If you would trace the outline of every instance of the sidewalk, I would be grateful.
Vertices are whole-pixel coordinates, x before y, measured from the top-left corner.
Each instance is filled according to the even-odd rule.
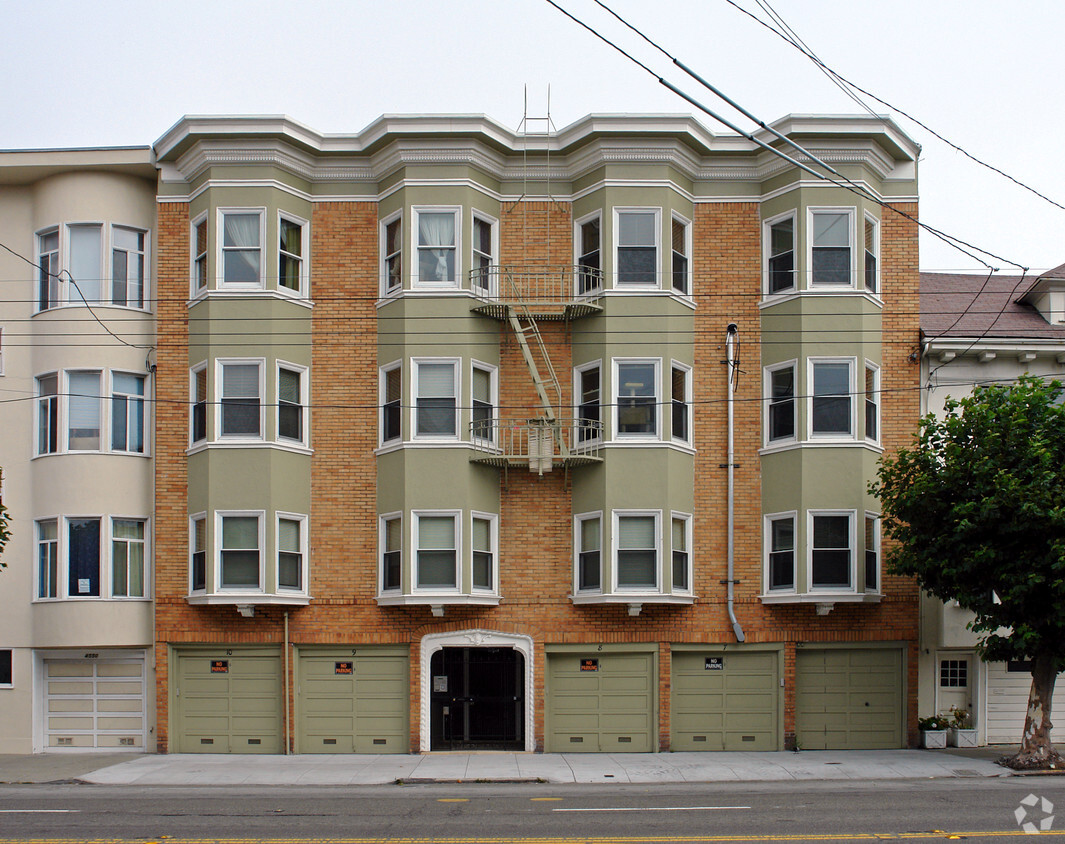
[[[187,754],[44,754],[32,756],[0,755],[0,783],[39,783],[73,781],[105,785],[199,786],[218,785],[361,785],[438,782],[652,783],[821,780],[881,780],[917,778],[1000,777],[1011,773],[993,762],[1008,748],[980,748],[971,750],[921,750],[673,753],[639,754],[547,754],[494,752],[411,755],[307,755],[271,756]]]

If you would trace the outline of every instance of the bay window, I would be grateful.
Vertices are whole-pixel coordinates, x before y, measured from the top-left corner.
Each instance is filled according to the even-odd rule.
[[[416,563],[415,582],[416,588],[423,590],[443,589],[454,590],[459,584],[457,567],[459,534],[457,524],[458,514],[427,514],[413,513]]]
[[[144,308],[146,253],[145,249],[146,233],[126,227],[114,226],[112,230],[112,284],[111,301],[114,305]]]
[[[262,556],[261,527],[262,515],[246,513],[223,514],[219,513],[218,534],[221,538],[219,546],[219,567],[218,582],[221,589],[259,589],[261,585],[261,568]]]
[[[220,210],[222,235],[221,242],[221,286],[233,288],[262,288],[262,246],[263,212],[242,210]]]
[[[458,276],[458,247],[459,211],[450,209],[444,210],[414,209],[415,229],[415,246],[418,286],[439,287],[456,287]]]
[[[616,210],[616,270],[618,286],[658,286],[658,224],[659,212],[655,210]]]
[[[114,372],[112,378],[111,415],[112,419],[111,450],[143,454],[145,450],[145,376]]]
[[[811,286],[847,287],[852,286],[852,213],[849,209],[842,211],[813,210],[810,215],[812,234],[811,265],[812,269]]]
[[[658,588],[659,530],[657,513],[626,513],[615,511],[615,577],[618,590],[630,589],[653,590]]]

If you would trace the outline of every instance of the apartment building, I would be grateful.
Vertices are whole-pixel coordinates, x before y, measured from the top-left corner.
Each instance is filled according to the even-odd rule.
[[[152,267],[156,212],[156,173],[150,148],[0,152],[0,266],[0,465],[4,473],[3,498],[12,518],[0,583],[5,608],[0,624],[0,753],[104,749],[142,751],[155,748],[152,591],[153,477],[152,455],[154,336]]]
[[[177,752],[402,752],[462,748],[568,751],[631,751],[906,746],[916,716],[917,590],[882,568],[877,503],[866,491],[879,455],[912,435],[919,408],[916,145],[890,121],[865,117],[788,117],[774,124],[868,191],[826,184],[743,138],[716,135],[689,116],[591,116],[556,132],[523,135],[481,116],[381,117],[356,135],[325,135],[282,117],[185,117],[155,144],[158,171],[155,498],[155,656],[159,750]]]
[[[1039,275],[1009,275],[921,273],[922,413],[942,414],[947,398],[962,399],[982,385],[1009,384],[1025,373],[1065,381],[1065,264]],[[977,636],[967,628],[974,615],[953,602],[944,603],[924,593],[921,599],[920,712],[948,714],[953,707],[971,712],[979,744],[1017,744],[1021,740],[1032,679],[1029,661],[983,662],[976,649]],[[1065,685],[1060,674],[1053,699],[1054,712],[1065,709]]]

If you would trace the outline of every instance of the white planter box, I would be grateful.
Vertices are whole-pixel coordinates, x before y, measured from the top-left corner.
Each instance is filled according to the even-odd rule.
[[[957,747],[977,747],[977,731],[973,729],[950,728],[949,733],[949,740],[950,746]]]
[[[946,747],[947,735],[947,730],[928,730],[921,731],[922,743],[922,747],[929,749],[937,749]]]

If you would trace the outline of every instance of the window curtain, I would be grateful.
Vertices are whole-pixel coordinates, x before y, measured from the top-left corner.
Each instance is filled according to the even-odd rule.
[[[225,214],[224,219],[224,228],[223,243],[225,254],[225,281],[231,283],[258,283],[260,277],[259,266],[260,259],[259,244],[260,218],[258,214]]]
[[[445,282],[454,280],[455,215],[450,213],[423,213],[418,215],[419,223],[419,245],[425,247],[420,264],[421,280]],[[427,253],[430,259],[423,257]]]

